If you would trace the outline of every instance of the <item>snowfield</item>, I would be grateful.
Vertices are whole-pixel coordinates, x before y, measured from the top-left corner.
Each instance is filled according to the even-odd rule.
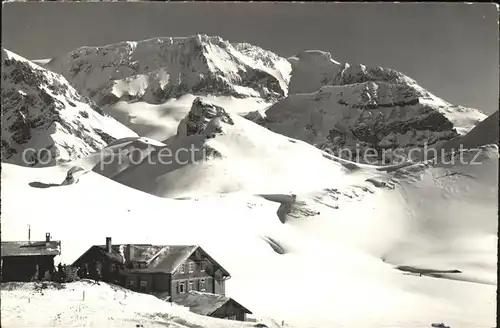
[[[193,101],[197,96],[191,94],[187,94],[176,99],[172,99],[160,104],[152,104],[142,101],[131,102],[121,101],[111,105],[103,106],[104,111],[121,123],[142,136],[162,141],[176,135],[178,126],[180,122],[189,112]],[[259,98],[236,98],[229,96],[218,96],[206,95],[201,97],[212,103],[224,107],[228,112],[241,115],[245,115],[251,112],[263,110],[273,105]]]
[[[160,145],[156,146],[129,139],[124,143],[114,144],[102,150],[101,155],[96,154],[91,157],[105,158],[114,154],[110,160],[105,160],[94,166],[94,171],[101,173],[110,178],[133,188],[159,196],[172,198],[244,191],[257,194],[290,193],[296,190],[317,190],[332,185],[343,185],[348,174],[352,183],[356,182],[356,176],[361,183],[369,173],[363,171],[349,175],[350,170],[340,163],[328,158],[326,154],[303,142],[291,139],[272,132],[239,116],[227,112],[223,109],[198,97],[198,102],[194,102],[189,114],[179,124],[177,134]],[[136,160],[139,153],[145,159],[141,161]],[[130,163],[132,156],[136,156],[135,163]]]

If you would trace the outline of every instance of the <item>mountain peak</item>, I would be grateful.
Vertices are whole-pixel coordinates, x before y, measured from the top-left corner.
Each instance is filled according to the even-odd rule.
[[[319,50],[305,50],[301,52],[292,57],[291,56],[292,60],[296,58],[300,60],[302,60],[317,61],[315,62],[322,61],[331,62],[337,65],[341,65],[341,63],[334,60],[332,57],[331,53]]]
[[[23,165],[52,165],[58,162],[71,160],[101,149],[114,139],[129,136],[136,136],[136,134],[104,114],[93,102],[79,95],[66,79],[60,75],[49,71],[37,65],[22,57],[2,48],[2,136],[1,140],[2,148],[2,161]]]
[[[198,97],[193,101],[191,109],[187,116],[183,119],[179,125],[178,136],[186,136],[198,134],[205,134],[210,135],[214,133],[221,133],[222,131],[221,123],[234,125],[234,121],[226,111],[225,109],[210,102],[200,97]]]
[[[417,84],[415,80],[396,70],[379,66],[371,67],[361,64],[340,63],[333,60],[330,54],[322,51],[304,51],[289,59],[293,65],[289,88],[289,96],[279,101],[262,113],[251,113],[246,116],[274,131],[315,145],[321,149],[337,153],[341,151],[352,155],[365,149],[377,150],[379,157],[383,150],[391,151],[396,149],[407,151],[411,148],[442,144],[468,132],[486,116],[476,109],[455,106],[435,96]]]
[[[262,49],[242,44],[233,44],[217,36],[210,36],[202,34],[185,37],[160,37],[135,42],[129,41],[98,47],[85,47],[76,49],[68,54],[55,58],[46,65],[51,69],[64,75],[82,94],[87,95],[99,104],[113,103],[119,100],[141,99],[151,103],[160,103],[170,98],[175,98],[187,93],[198,94],[210,94],[242,98],[257,97],[271,101],[283,98],[288,92],[288,76],[291,69],[287,60]]]

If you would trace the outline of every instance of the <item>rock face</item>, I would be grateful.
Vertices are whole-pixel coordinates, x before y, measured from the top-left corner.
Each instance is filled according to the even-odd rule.
[[[249,113],[246,117],[276,132],[311,143],[322,149],[349,160],[373,164],[387,164],[406,160],[411,149],[413,154],[423,147],[436,146],[458,137],[468,132],[486,116],[478,110],[453,105],[435,96],[421,87],[412,79],[392,69],[377,67],[371,68],[361,65],[340,64],[332,59],[330,54],[318,51],[307,51],[289,59],[293,67],[288,97],[278,102],[262,113]]]
[[[287,94],[291,65],[287,60],[261,48],[243,43],[232,44],[220,38],[203,35],[197,35],[184,38],[172,38],[168,37],[151,39],[135,42],[124,42],[101,47],[85,47],[79,48],[64,56],[52,59],[47,65],[51,70],[63,74],[83,95],[87,95],[99,104],[107,104],[122,100],[142,100],[152,103],[157,103],[189,93],[196,94],[207,94],[238,97],[238,98],[257,97],[270,101],[283,98]]]
[[[137,135],[111,118],[104,115],[97,105],[88,99],[79,95],[63,76],[49,71],[7,50],[2,49],[2,84],[1,88],[2,102],[2,130],[1,145],[2,161],[27,166],[39,166],[52,165],[84,156],[101,149],[114,139]]]
[[[213,104],[199,97],[193,101],[191,109],[184,122],[186,129],[186,135],[201,134],[207,131],[209,124],[216,120],[224,123],[233,125],[234,123],[232,119],[222,107]],[[216,125],[220,126],[219,124]]]
[[[195,135],[205,135],[215,133],[222,133],[221,127],[221,123],[233,125],[234,123],[232,119],[225,109],[210,102],[200,97],[196,97],[193,102],[189,112],[181,121],[178,127],[177,137],[183,137]]]
[[[224,108],[213,104],[203,98],[197,97],[193,102],[190,110],[184,119],[182,119],[179,125],[176,137],[180,139],[187,137],[193,137],[200,138],[200,144],[204,153],[205,159],[216,158],[222,157],[222,155],[216,148],[211,141],[218,135],[224,135],[224,125],[234,125],[234,121]]]

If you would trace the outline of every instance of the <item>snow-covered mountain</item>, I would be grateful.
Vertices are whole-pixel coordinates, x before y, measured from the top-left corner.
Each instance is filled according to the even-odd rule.
[[[261,48],[245,43],[231,43],[220,38],[203,35],[173,38],[167,37],[156,38],[135,42],[123,42],[100,47],[85,47],[79,48],[66,55],[54,58],[47,65],[51,70],[63,74],[75,87],[79,92],[90,97],[99,104],[108,104],[123,100],[143,100],[149,103],[161,103],[168,99],[178,97],[187,93],[232,96],[239,98],[256,97],[269,100],[274,100],[286,97],[291,66],[287,60]]]
[[[325,52],[307,51],[289,59],[294,71],[286,60],[249,44],[231,44],[215,37],[197,36],[185,38],[161,38],[95,48],[85,47],[49,62],[50,69],[64,73],[82,97],[61,76],[5,51],[7,60],[5,80],[9,114],[4,121],[16,132],[14,118],[22,122],[20,132],[40,121],[55,122],[60,140],[44,132],[59,149],[79,149],[69,162],[37,169],[2,163],[2,240],[25,240],[29,223],[32,236],[47,233],[62,241],[63,254],[55,261],[71,263],[92,245],[101,243],[110,235],[116,243],[199,244],[232,274],[225,291],[260,317],[267,316],[296,328],[369,327],[423,328],[442,322],[451,327],[482,328],[494,326],[497,277],[498,183],[498,113],[488,118],[476,110],[451,105],[433,95],[402,74],[389,69],[338,64]],[[14,305],[2,306],[2,321],[14,326],[77,324],[95,327],[139,323],[149,326],[247,327],[251,324],[208,319],[180,312],[151,297],[114,289],[106,284],[91,287],[79,283],[67,285],[67,290],[47,290],[47,296],[35,295],[28,285],[20,290],[2,290],[2,296]],[[376,166],[343,159],[319,148],[351,147],[357,141],[376,148],[410,147],[431,144],[450,152],[433,160]],[[111,125],[124,132],[105,143],[89,142],[102,131],[111,135]],[[114,103],[104,109],[136,133],[100,113],[88,96],[101,103]],[[50,311],[38,311],[48,296],[60,300]],[[25,120],[22,109],[37,114],[36,119]],[[44,139],[34,136],[27,139],[40,148]],[[451,152],[457,142],[470,149]],[[30,315],[17,316],[20,308]],[[87,300],[78,297],[85,289]]]
[[[126,137],[137,136],[134,132],[123,126],[112,118],[107,116],[91,101],[79,95],[66,79],[60,75],[47,70],[7,50],[2,49],[2,83],[1,87],[2,125],[1,145],[2,161],[30,166],[53,165],[57,162],[68,161],[84,156],[99,150],[115,139]]]
[[[392,69],[359,65],[341,64],[333,60],[330,53],[318,51],[306,51],[289,59],[293,66],[289,89],[289,96],[285,99],[281,100],[265,111],[251,113],[246,116],[275,132],[313,144],[318,147],[346,157],[359,149],[362,154],[368,148],[376,150],[379,156],[375,161],[390,163],[394,157],[391,153],[397,150],[404,154],[411,148],[427,146],[436,146],[466,133],[487,116],[477,110],[453,105],[437,97],[421,87],[412,79]],[[384,150],[387,156],[382,156]]]

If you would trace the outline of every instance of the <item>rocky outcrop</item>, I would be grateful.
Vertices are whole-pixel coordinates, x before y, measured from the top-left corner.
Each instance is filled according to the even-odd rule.
[[[234,123],[233,121],[223,108],[212,104],[207,102],[200,98],[196,98],[193,102],[192,108],[188,115],[187,130],[187,135],[195,134],[199,134],[204,132],[208,125],[211,121],[218,118],[222,122],[233,125]]]

